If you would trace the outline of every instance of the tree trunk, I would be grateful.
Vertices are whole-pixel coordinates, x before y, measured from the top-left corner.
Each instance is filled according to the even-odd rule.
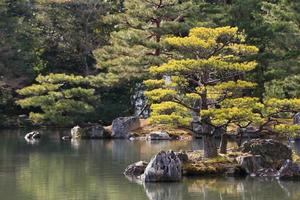
[[[211,135],[206,134],[204,135],[203,136],[203,141],[204,153],[204,157],[207,158],[212,158],[217,157],[218,154],[216,145],[214,139],[215,138]]]
[[[221,155],[222,154],[226,154],[227,153],[227,149],[228,137],[227,132],[226,134],[225,132],[221,134],[220,150]]]

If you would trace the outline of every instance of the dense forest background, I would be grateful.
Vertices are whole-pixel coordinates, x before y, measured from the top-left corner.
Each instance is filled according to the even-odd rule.
[[[114,117],[129,115],[135,113],[134,102],[139,90],[143,90],[142,80],[148,77],[147,67],[160,64],[168,59],[168,50],[161,41],[163,37],[169,35],[186,36],[190,28],[202,26],[206,27],[237,26],[246,36],[246,43],[257,46],[260,50],[254,59],[259,63],[257,68],[245,78],[257,83],[256,89],[250,93],[260,99],[272,97],[281,98],[300,98],[300,2],[292,0],[148,0],[50,0],[0,0],[0,126],[26,125],[28,116],[35,122],[51,125],[71,125],[75,123],[92,122],[101,122],[108,125]],[[24,96],[31,96],[24,101]]]

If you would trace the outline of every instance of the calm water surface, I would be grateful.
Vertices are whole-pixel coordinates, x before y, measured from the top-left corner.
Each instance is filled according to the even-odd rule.
[[[39,143],[29,144],[23,139],[25,132],[21,130],[15,131],[0,131],[0,200],[144,200],[213,200],[300,200],[300,182],[256,179],[210,178],[193,178],[185,179],[179,183],[146,184],[142,185],[127,180],[122,174],[127,165],[140,160],[149,160],[152,155],[161,150],[176,149],[199,149],[201,141],[185,142],[140,142],[132,142],[124,140],[116,140],[112,141],[106,140],[82,141],[77,142],[61,141],[57,137],[63,135],[62,131],[45,131],[44,136]],[[293,147],[300,153],[300,143]]]

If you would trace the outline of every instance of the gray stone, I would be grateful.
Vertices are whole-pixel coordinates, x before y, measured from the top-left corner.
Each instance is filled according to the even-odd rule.
[[[171,138],[167,132],[161,131],[154,131],[147,135],[147,140],[171,140]]]
[[[164,152],[166,151],[161,151],[156,155],[152,158],[145,170],[144,174],[142,176],[142,180],[146,182],[163,182],[180,181],[182,177],[182,165],[180,160],[176,154],[172,151]]]
[[[255,155],[261,155],[270,168],[277,169],[279,169],[287,159],[291,159],[292,155],[292,152],[290,148],[286,145],[278,141],[270,139],[253,139],[243,143],[241,149],[242,152],[246,152]]]
[[[240,166],[249,174],[255,173],[259,170],[263,168],[265,164],[264,161],[263,157],[259,155],[244,155],[246,156],[241,156],[237,157],[237,161]]]
[[[300,177],[300,170],[299,166],[295,163],[294,163],[290,160],[286,160],[282,167],[280,168],[279,173],[279,177],[284,179],[285,178],[296,178]]]
[[[76,126],[71,129],[71,138],[74,139],[96,139],[109,138],[110,136],[106,131],[101,125],[95,124],[97,125],[91,125],[87,127],[83,128],[79,127],[81,126]]]
[[[28,133],[27,133],[24,138],[27,140],[41,139],[39,138],[41,138],[41,134],[37,131],[33,131]]]
[[[148,163],[144,161],[140,161],[135,163],[134,163],[130,165],[125,169],[124,174],[124,175],[129,176],[137,177],[142,175],[144,172],[148,164]]]
[[[276,169],[270,168],[265,168],[258,170],[255,174],[251,174],[254,176],[261,177],[277,177],[278,175],[278,171]]]
[[[295,114],[293,118],[293,124],[300,124],[300,112],[299,112]]]
[[[140,126],[140,121],[139,117],[131,116],[133,117],[120,117],[112,121],[112,137],[115,138],[128,138],[131,131],[138,129]]]
[[[178,157],[182,163],[187,162],[189,159],[187,153],[184,151],[180,151],[175,153]]]

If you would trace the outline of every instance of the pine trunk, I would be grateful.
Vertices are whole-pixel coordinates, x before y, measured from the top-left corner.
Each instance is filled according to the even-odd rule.
[[[206,158],[212,158],[217,157],[218,154],[216,145],[214,139],[215,138],[211,135],[209,135],[205,134],[203,137],[204,156]]]
[[[221,154],[225,154],[227,153],[227,149],[228,137],[227,133],[222,133],[224,134],[221,134],[220,151]]]

